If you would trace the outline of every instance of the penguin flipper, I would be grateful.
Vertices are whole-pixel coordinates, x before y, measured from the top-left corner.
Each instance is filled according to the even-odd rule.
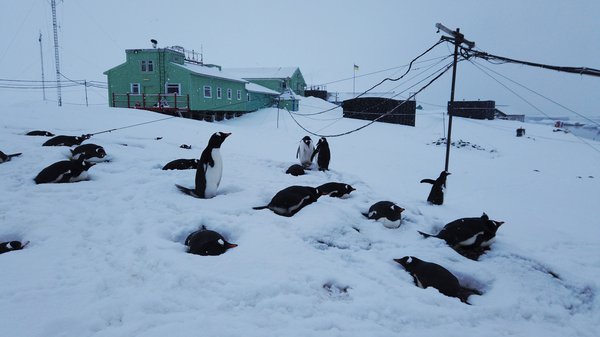
[[[263,206],[253,207],[254,210],[259,210],[266,209],[270,206],[267,205]]]
[[[431,237],[436,237],[438,236],[426,233],[419,231],[417,232],[426,238]]]
[[[423,179],[419,182],[422,183],[424,183],[435,184],[435,180],[431,179]]]
[[[189,195],[196,198],[202,198],[196,194],[195,190],[189,188],[176,184],[175,185],[179,190],[185,194]]]
[[[468,302],[468,298],[472,295],[476,295],[481,296],[483,293],[481,291],[461,286],[461,288],[458,294],[458,297],[461,301],[462,302],[466,304],[470,305],[472,304]]]
[[[14,153],[16,154],[11,154],[7,155],[9,159],[17,156],[19,156],[23,153]]]

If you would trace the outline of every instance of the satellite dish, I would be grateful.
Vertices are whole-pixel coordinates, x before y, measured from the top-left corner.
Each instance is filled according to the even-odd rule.
[[[157,42],[158,44],[157,40],[153,39],[150,40],[154,49],[155,48],[157,47]]]

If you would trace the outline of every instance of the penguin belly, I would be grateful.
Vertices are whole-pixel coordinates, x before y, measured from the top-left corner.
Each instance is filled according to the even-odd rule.
[[[222,176],[223,165],[222,160],[219,149],[212,149],[211,154],[214,162],[214,166],[212,167],[206,163],[205,177],[206,179],[205,198],[211,198],[216,196],[217,192]]]

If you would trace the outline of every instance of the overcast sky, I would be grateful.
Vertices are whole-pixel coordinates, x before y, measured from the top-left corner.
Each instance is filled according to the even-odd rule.
[[[61,72],[69,78],[106,81],[103,72],[125,61],[124,49],[150,47],[150,38],[158,39],[160,47],[179,45],[197,51],[203,49],[205,62],[231,67],[299,66],[309,85],[327,84],[328,91],[353,92],[353,65],[357,64],[356,92],[365,90],[386,77],[398,77],[403,72],[401,67],[440,39],[434,24],[440,22],[452,29],[459,28],[480,50],[508,57],[562,66],[583,66],[600,69],[600,0],[558,0],[448,1],[402,1],[398,0],[338,1],[315,0],[297,1],[270,0],[186,1],[58,0],[58,13]],[[515,65],[498,65],[477,61],[490,74],[509,85],[521,98],[512,93],[469,62],[461,62],[458,67],[456,99],[492,99],[508,113],[540,114],[539,109],[551,116],[576,116],[571,113],[506,80],[501,74],[585,116],[600,116],[600,78],[561,73]],[[46,79],[55,80],[51,9],[49,0],[4,0],[0,20],[2,43],[0,50],[0,79],[41,79],[38,35],[41,30]],[[450,96],[450,72],[417,97],[427,109],[445,105]],[[451,45],[441,44],[422,60],[430,60],[451,54]],[[402,91],[415,81],[399,86],[400,82],[383,85],[375,91]],[[97,102],[106,102],[106,91],[93,90],[89,98]],[[74,100],[81,99],[81,88],[64,89]],[[435,62],[422,63],[413,76]],[[396,69],[371,75],[367,74],[390,68]],[[46,95],[56,98],[55,90]],[[442,68],[443,63],[430,69]]]

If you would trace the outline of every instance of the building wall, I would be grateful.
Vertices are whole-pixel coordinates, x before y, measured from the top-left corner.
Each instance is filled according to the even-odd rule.
[[[306,83],[299,69],[297,69],[290,80],[289,87],[297,94],[304,96],[304,91],[306,88]]]

